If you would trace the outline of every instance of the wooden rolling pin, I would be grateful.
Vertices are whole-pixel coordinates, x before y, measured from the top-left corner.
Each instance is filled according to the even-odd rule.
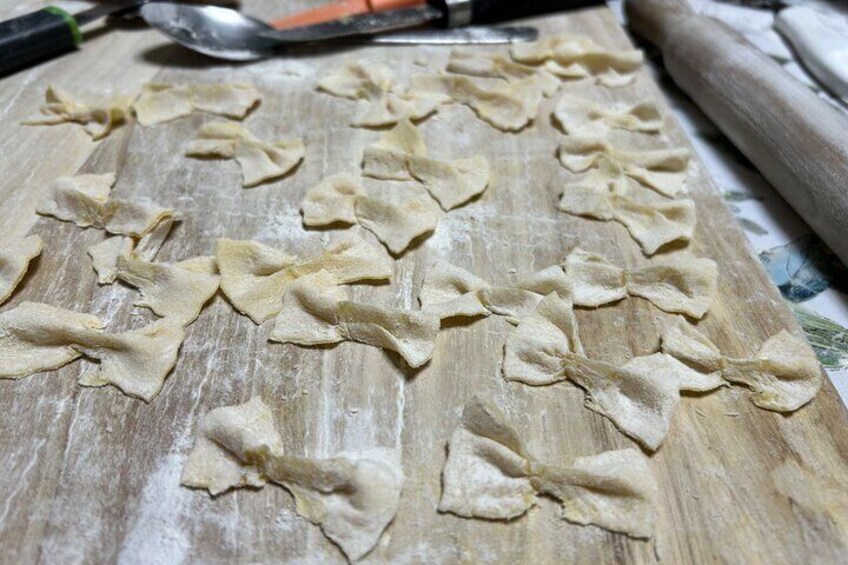
[[[848,266],[848,117],[829,105],[728,26],[712,18],[696,14],[686,0],[625,0],[625,12],[631,30],[662,49],[665,66],[673,79],[753,164],[844,263]]]

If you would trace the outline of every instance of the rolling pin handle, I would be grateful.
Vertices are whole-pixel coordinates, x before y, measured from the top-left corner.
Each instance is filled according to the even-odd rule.
[[[13,71],[31,66],[46,59],[52,58],[73,50],[81,43],[81,36],[77,22],[73,16],[61,9],[52,6],[8,21],[0,22],[0,77]]]

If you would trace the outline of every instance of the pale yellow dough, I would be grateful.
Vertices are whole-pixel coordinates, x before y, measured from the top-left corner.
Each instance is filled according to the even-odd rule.
[[[446,69],[450,73],[487,78],[496,78],[505,80],[509,82],[518,82],[533,77],[538,77],[542,94],[546,97],[552,96],[559,88],[560,80],[553,74],[545,70],[515,62],[502,55],[494,55],[477,51],[467,51],[452,50]]]
[[[563,266],[551,266],[510,285],[493,286],[465,270],[443,261],[435,262],[426,273],[419,294],[421,309],[435,314],[441,318],[486,316],[492,313],[506,316],[509,321],[516,323],[535,308],[546,294],[554,293],[579,307],[596,307],[623,299],[630,295],[645,298],[662,310],[701,318],[709,309],[717,292],[718,268],[712,260],[681,254],[671,259],[658,259],[643,267],[626,269],[614,265],[603,257],[575,248],[566,258]]]
[[[699,319],[707,313],[717,295],[718,267],[714,261],[704,258],[696,258],[688,254],[678,254],[673,257],[656,259],[646,266],[629,269],[617,267],[601,256],[576,248],[565,258],[564,269],[571,283],[573,304],[586,307],[595,307],[617,301],[629,295],[645,298],[662,310],[674,313],[681,313]]]
[[[547,88],[542,78],[536,75],[490,87],[481,86],[465,76],[441,74],[439,75],[418,75],[412,77],[412,88],[419,91],[443,95],[457,103],[467,105],[483,120],[498,129],[512,132],[521,130],[530,124],[538,114],[539,108]]]
[[[576,458],[568,465],[543,463],[530,454],[518,432],[495,407],[476,400],[466,405],[460,422],[449,441],[447,458],[442,473],[442,493],[438,510],[469,518],[508,520],[520,517],[536,504],[538,495],[547,495],[561,502],[562,518],[576,524],[593,525],[638,538],[650,538],[654,534],[658,496],[658,487],[645,456],[634,449],[608,451],[596,455]]]
[[[159,316],[171,318],[185,326],[191,324],[198,316],[203,307],[218,290],[220,279],[214,257],[198,257],[175,263],[152,262],[135,253],[130,239],[115,236],[89,248],[89,253],[100,284],[112,284],[117,278],[141,291],[141,298],[134,305],[149,308]]]
[[[302,345],[332,344],[348,340],[355,341],[398,352],[412,369],[422,366],[432,357],[440,324],[437,316],[426,312],[386,308],[350,301],[345,290],[334,276],[325,270],[299,278],[289,285],[284,293],[282,309],[276,319],[269,340]]]
[[[357,223],[371,232],[395,255],[403,253],[414,240],[435,230],[442,215],[442,211],[434,200],[426,194],[398,194],[389,202],[367,195],[358,179],[348,174],[342,173],[327,178],[307,191],[302,206],[304,224],[308,226],[329,226],[339,223],[348,224]]]
[[[257,242],[233,240],[224,238],[217,240],[215,259],[221,275],[221,289],[236,309],[249,317],[258,324],[277,315],[283,306],[283,296],[287,287],[300,277],[327,270],[341,284],[362,281],[376,281],[389,279],[394,271],[393,261],[386,253],[367,243],[357,235],[352,234],[339,239],[320,254],[305,258],[298,258],[285,252]]]
[[[45,103],[40,109],[41,115],[32,117],[21,123],[25,125],[53,125],[72,122],[81,124],[83,128],[95,141],[107,136],[116,124],[123,122],[129,113],[132,98],[124,96],[117,96],[105,101],[99,101],[88,104],[80,102],[63,89],[51,86],[46,90]]]
[[[779,412],[792,412],[804,406],[814,398],[822,386],[821,368],[815,354],[807,343],[784,330],[769,338],[752,358],[733,358],[724,356],[708,338],[683,320],[678,320],[662,334],[662,350],[703,372],[719,376],[728,382],[742,384],[753,390],[752,401],[759,408]]]
[[[379,141],[368,146],[364,151],[362,165],[364,175],[385,180],[416,180],[421,183],[444,210],[448,211],[461,205],[485,191],[488,186],[490,177],[488,161],[482,157],[442,161],[427,157],[427,150],[419,130],[409,120],[401,120],[394,128],[384,133]]]
[[[55,217],[60,220],[72,222],[81,227],[93,227],[104,229],[109,233],[126,235],[135,238],[141,238],[155,229],[161,222],[175,219],[178,215],[176,212],[148,202],[136,202],[110,197],[116,178],[114,172],[100,175],[80,175],[72,177],[60,177],[53,184],[48,195],[38,205],[36,209],[37,213]]]
[[[118,333],[109,333],[102,331],[104,324],[94,316],[74,312],[43,304],[24,302],[13,309],[0,313],[0,378],[19,378],[61,367],[82,355],[100,363],[96,371],[81,376],[79,383],[84,386],[115,385],[127,395],[150,401],[157,395],[174,364],[184,337],[183,325],[171,319],[165,318],[139,329]]]
[[[587,392],[586,406],[610,419],[621,431],[652,451],[659,447],[668,433],[673,415],[679,403],[680,391],[708,392],[725,384],[717,374],[702,374],[685,365],[670,355],[659,353],[633,358],[619,368],[607,362],[587,358],[583,352],[576,323],[571,310],[571,302],[551,294],[539,304],[534,312],[524,317],[509,335],[504,348],[503,374],[505,379],[535,386],[549,385],[567,379]]]
[[[514,61],[529,65],[537,65],[555,75],[565,79],[578,79],[594,77],[600,85],[612,87],[624,86],[633,82],[636,72],[640,67],[644,57],[640,50],[612,50],[604,48],[590,38],[578,36],[561,36],[530,43],[519,43],[511,46],[511,55]]]
[[[626,179],[601,170],[596,170],[589,173],[582,178],[565,185],[558,207],[562,211],[570,214],[592,218],[604,221],[617,221],[627,229],[633,239],[637,241],[646,255],[652,255],[669,243],[677,241],[688,242],[693,236],[696,223],[696,218],[694,201],[687,198],[683,199],[648,202],[636,199],[631,196]]]
[[[317,84],[318,90],[340,97],[366,102],[363,108],[352,120],[351,125],[361,127],[382,127],[392,125],[403,119],[421,120],[436,112],[449,99],[444,94],[424,91],[414,88],[405,91],[399,90],[389,69],[381,65],[367,64],[351,61],[332,72]]]
[[[660,132],[663,128],[663,119],[656,104],[651,101],[646,101],[633,105],[621,103],[616,103],[609,105],[601,105],[589,100],[569,94],[564,94],[560,99],[553,114],[555,120],[566,134],[585,137],[603,137],[612,129],[620,129],[643,133],[655,134]]]
[[[0,242],[0,305],[7,300],[24,277],[31,261],[41,254],[43,247],[43,242],[39,235],[32,235],[21,239]]]
[[[236,83],[177,85],[172,84],[150,83],[145,85],[140,96],[133,105],[133,109],[140,124],[147,127],[158,125],[178,118],[187,116],[193,112],[204,112],[235,119],[242,119],[257,105],[261,98],[259,91],[252,84]]]
[[[294,496],[297,513],[319,526],[326,537],[336,543],[350,561],[356,561],[371,551],[396,514],[404,481],[399,450],[391,448],[376,448],[340,453],[331,458],[320,459],[286,454],[282,438],[276,428],[271,411],[258,396],[241,405],[216,408],[205,415],[200,426],[200,433],[182,471],[181,484],[191,487],[207,489],[213,496],[231,489],[244,487],[261,488],[268,482],[279,484]]]
[[[560,266],[551,266],[509,285],[494,286],[463,269],[439,260],[426,273],[419,295],[419,300],[422,310],[436,315],[440,318],[487,316],[491,313],[504,316],[510,323],[516,323],[527,314],[535,309],[544,296],[551,293],[556,293],[563,298],[570,298],[571,294],[570,284]]]
[[[690,153],[686,148],[639,151],[630,151],[618,150],[601,138],[572,136],[566,136],[560,143],[558,153],[559,161],[565,168],[574,173],[582,173],[594,168],[614,176],[624,175],[667,197],[674,197],[683,192]]]
[[[302,138],[269,143],[261,142],[242,125],[230,122],[213,122],[202,126],[195,140],[191,141],[186,151],[186,155],[196,157],[217,157],[225,159],[235,159],[241,168],[244,188],[253,187],[261,183],[281,177],[293,170],[304,159],[305,147]]]

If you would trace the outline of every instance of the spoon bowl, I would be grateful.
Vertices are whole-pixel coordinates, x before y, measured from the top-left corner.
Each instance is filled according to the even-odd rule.
[[[262,37],[260,33],[274,30],[269,25],[232,9],[217,6],[180,4],[164,2],[149,2],[140,7],[141,14],[147,23],[174,41],[197,52],[216,58],[235,61],[248,61],[262,59],[272,54],[278,46],[278,42]]]

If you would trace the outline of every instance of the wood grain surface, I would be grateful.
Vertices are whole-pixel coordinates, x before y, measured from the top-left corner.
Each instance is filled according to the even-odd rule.
[[[665,444],[649,461],[661,486],[656,542],[645,542],[560,520],[555,501],[544,499],[527,515],[508,523],[467,520],[436,512],[445,445],[465,402],[476,394],[500,404],[539,459],[552,463],[633,444],[607,420],[583,407],[583,392],[568,384],[534,388],[504,381],[500,373],[501,349],[510,326],[498,316],[442,330],[434,358],[422,371],[410,372],[396,355],[356,343],[313,349],[266,342],[268,330],[237,314],[219,294],[189,329],[178,363],[158,397],[148,405],[114,390],[77,387],[84,361],[18,381],[0,381],[0,563],[202,563],[343,562],[342,553],[313,525],[296,515],[289,493],[274,486],[216,497],[178,486],[180,471],[205,411],[260,396],[273,409],[289,452],[317,456],[377,446],[402,447],[406,481],[397,518],[365,561],[403,563],[497,562],[501,563],[724,562],[837,562],[848,553],[848,416],[829,380],[813,403],[788,417],[755,408],[740,387],[684,398]],[[302,54],[244,66],[217,65],[166,44],[151,31],[127,26],[88,40],[81,52],[0,81],[0,236],[41,233],[46,249],[4,310],[26,299],[97,314],[115,329],[142,326],[152,315],[131,305],[136,291],[120,285],[98,287],[85,248],[105,238],[103,232],[34,216],[34,206],[55,176],[117,170],[116,197],[146,197],[186,214],[159,255],[163,261],[213,253],[215,237],[251,238],[301,254],[316,253],[339,233],[302,229],[298,207],[306,190],[326,175],[357,169],[363,147],[380,134],[347,126],[355,103],[313,92],[314,81],[349,57],[389,62],[399,76],[444,67],[448,50],[417,48],[365,49],[343,53]],[[375,303],[412,308],[425,268],[442,257],[492,282],[504,282],[561,261],[575,244],[629,266],[644,260],[622,225],[570,217],[554,207],[568,174],[553,158],[560,134],[547,118],[556,100],[547,100],[534,127],[506,136],[479,120],[464,106],[450,106],[421,126],[434,157],[486,156],[494,167],[493,185],[479,200],[446,215],[434,235],[401,258],[391,285],[354,286],[352,295]],[[131,93],[148,80],[170,82],[253,81],[264,93],[262,105],[244,122],[263,140],[303,135],[307,157],[293,176],[244,191],[235,162],[185,159],[184,145],[210,116],[198,115],[150,129],[127,123],[96,145],[77,126],[25,127],[17,124],[39,108],[45,87],[51,83],[81,94],[110,88]],[[784,328],[801,335],[796,322],[765,274],[697,158],[691,166],[689,187],[697,203],[698,229],[690,250],[718,261],[721,273],[718,303],[698,326],[729,355],[752,355],[766,338]],[[643,300],[632,298],[608,307],[576,312],[588,355],[618,363],[656,349],[663,322],[670,318]],[[626,47],[629,41],[606,8],[537,20],[545,33],[583,32],[607,46]],[[611,93],[622,100],[663,99],[658,88],[643,71],[634,86]],[[604,100],[611,94],[595,86],[566,84],[562,88]],[[669,119],[667,145],[688,145],[683,132]],[[274,2],[246,2],[253,14],[275,15]],[[634,146],[658,146],[658,141],[630,135],[619,140]],[[25,11],[24,3],[3,3],[0,18]]]

